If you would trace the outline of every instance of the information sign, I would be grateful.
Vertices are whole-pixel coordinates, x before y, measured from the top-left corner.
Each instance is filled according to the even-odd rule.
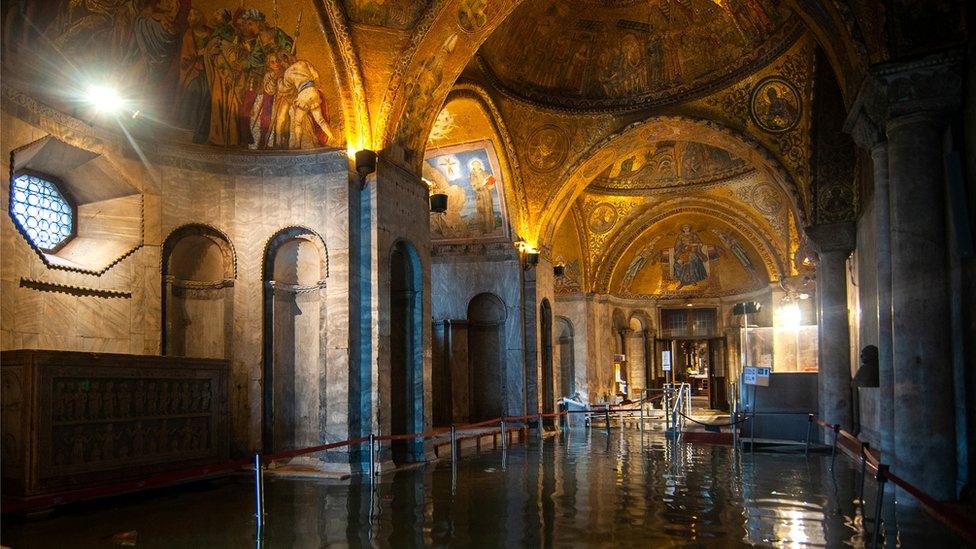
[[[771,368],[748,366],[743,369],[743,382],[748,385],[765,386],[769,386],[769,377],[771,373]]]

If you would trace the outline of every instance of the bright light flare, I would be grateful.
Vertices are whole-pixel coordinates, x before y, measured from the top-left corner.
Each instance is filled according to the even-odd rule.
[[[796,328],[800,326],[801,318],[801,311],[799,306],[795,301],[782,304],[778,310],[779,324],[784,327],[791,328]]]
[[[117,90],[113,87],[102,85],[92,85],[86,91],[86,101],[100,112],[110,114],[116,113],[122,109],[123,103],[123,99]]]

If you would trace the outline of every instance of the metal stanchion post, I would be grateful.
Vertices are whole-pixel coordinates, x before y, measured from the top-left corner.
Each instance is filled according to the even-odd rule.
[[[452,422],[450,434],[451,440],[450,439],[451,449],[451,457],[452,461],[456,461],[457,446],[456,427]]]
[[[670,402],[669,393],[666,387],[663,396],[662,400],[663,404],[663,414],[665,422],[665,428],[666,434],[670,429]]]
[[[646,393],[643,389],[641,392],[641,397],[639,401],[639,431],[643,432],[644,428],[644,407],[645,403],[644,400],[644,396]]]
[[[859,502],[863,507],[864,501],[864,491],[866,480],[866,469],[868,452],[870,447],[868,442],[861,442],[861,481],[859,493]]]
[[[811,433],[814,421],[814,414],[808,414],[808,423],[806,439],[805,452],[805,456],[809,456]]]
[[[609,405],[608,405],[605,411],[605,416],[606,432],[609,436],[610,430],[610,410]]]
[[[368,438],[369,450],[369,477],[371,484],[374,480],[375,474],[375,435],[371,433]]]
[[[885,484],[887,480],[886,477],[888,466],[883,464],[879,464],[877,472],[875,476],[878,486],[877,497],[875,509],[875,520],[873,533],[871,547],[875,548],[879,546],[880,530],[882,519],[882,509],[884,496]]]
[[[838,424],[834,424],[833,427],[834,436],[832,448],[831,459],[831,470],[833,470],[835,461],[840,425]]]
[[[538,435],[540,440],[542,440],[543,436],[543,414],[539,412],[538,417]]]
[[[264,522],[263,497],[263,485],[262,474],[261,457],[259,453],[255,453],[254,458],[255,482],[255,514],[257,527],[259,534]]]
[[[500,419],[500,426],[501,432],[500,436],[501,440],[501,445],[503,450],[507,449],[507,433],[506,424],[504,418]]]

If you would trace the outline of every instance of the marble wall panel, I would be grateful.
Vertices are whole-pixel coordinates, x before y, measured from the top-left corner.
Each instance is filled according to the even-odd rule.
[[[308,163],[306,158],[249,156],[242,153],[239,164],[203,161],[196,151],[180,149],[161,161],[151,155],[149,166],[122,156],[108,158],[114,165],[123,166],[134,187],[147,191],[142,196],[144,246],[99,276],[47,268],[16,231],[7,214],[0,224],[0,280],[3,292],[0,302],[3,324],[2,349],[44,346],[49,349],[154,354],[159,354],[162,321],[160,244],[175,228],[192,223],[210,225],[225,233],[236,251],[237,267],[232,314],[222,321],[233,327],[230,333],[233,424],[233,447],[238,454],[258,446],[261,436],[262,303],[261,266],[265,243],[279,228],[304,225],[322,236],[332,253],[327,290],[329,349],[323,353],[317,378],[325,371],[330,404],[325,430],[344,439],[348,431],[348,330],[349,184],[345,154],[310,153],[307,157],[323,165],[300,175],[290,174],[296,161]],[[47,133],[2,112],[3,170],[9,171],[10,150],[44,137]],[[132,297],[110,300],[82,295],[44,293],[19,286],[21,277],[87,289],[115,290],[129,293]],[[66,127],[54,136],[70,141],[72,129]],[[281,162],[281,169],[266,165]],[[45,124],[44,128],[57,128],[56,124]],[[4,202],[8,191],[3,185]]]

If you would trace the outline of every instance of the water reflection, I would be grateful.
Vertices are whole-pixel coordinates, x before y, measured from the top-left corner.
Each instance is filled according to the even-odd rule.
[[[875,484],[868,480],[865,502],[868,518],[857,503],[858,474],[848,460],[838,459],[832,472],[829,457],[767,454],[740,454],[727,447],[680,443],[654,432],[593,430],[562,433],[541,443],[535,438],[509,449],[384,475],[376,485],[272,479],[266,483],[267,520],[260,547],[476,545],[480,546],[657,545],[689,544],[721,547],[751,544],[782,546],[865,546],[873,525]],[[136,530],[140,547],[242,547],[255,545],[252,493],[248,482],[241,478],[78,507],[40,521],[4,524],[2,544],[13,547],[106,546],[117,532]],[[910,546],[922,543],[950,546],[959,544],[942,528],[915,513],[911,522],[889,530],[888,540]]]

